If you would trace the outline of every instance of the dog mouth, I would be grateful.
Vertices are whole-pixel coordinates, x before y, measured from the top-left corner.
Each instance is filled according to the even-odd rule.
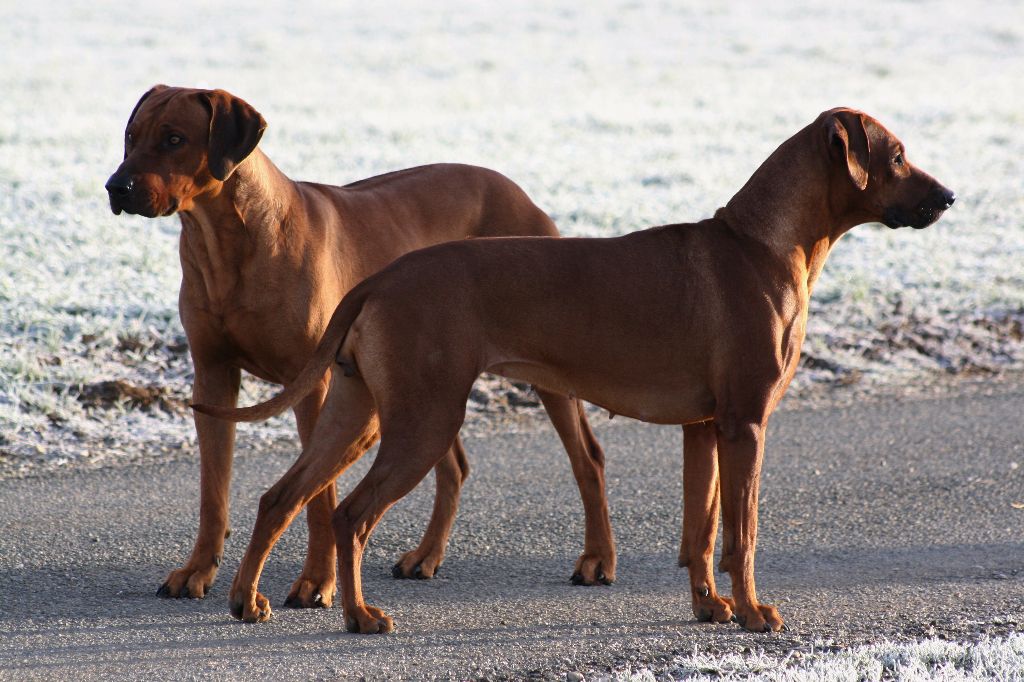
[[[946,208],[920,206],[912,210],[908,210],[897,207],[886,209],[881,222],[890,229],[897,229],[903,227],[910,227],[914,229],[924,229],[935,223],[945,212]]]
[[[119,201],[111,197],[110,202],[111,211],[116,216],[120,215],[122,212],[131,215],[139,215],[147,218],[166,217],[170,216],[177,212],[179,205],[179,200],[173,197],[169,199],[168,206],[165,210],[161,211],[151,206],[137,207],[127,202]]]
[[[891,229],[907,226],[917,229],[923,229],[935,223],[956,201],[956,194],[950,190],[938,184],[933,184],[926,196],[916,206],[909,208],[902,206],[891,206],[883,212],[882,222]]]
[[[109,201],[111,210],[114,215],[118,216],[124,213],[131,215],[139,213],[130,203],[123,200],[115,199],[112,195]]]

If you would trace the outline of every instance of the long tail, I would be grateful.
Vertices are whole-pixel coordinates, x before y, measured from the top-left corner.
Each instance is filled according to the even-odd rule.
[[[240,422],[251,422],[264,420],[282,413],[308,395],[322,378],[334,360],[351,326],[361,311],[369,293],[366,287],[358,286],[346,295],[333,314],[314,353],[297,377],[280,392],[269,400],[249,407],[237,408],[196,403],[189,406],[195,411],[229,421]]]

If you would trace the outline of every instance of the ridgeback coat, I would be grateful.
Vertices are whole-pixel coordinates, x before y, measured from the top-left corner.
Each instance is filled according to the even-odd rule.
[[[158,85],[142,96],[126,124],[124,160],[106,184],[112,210],[152,217],[179,214],[181,222],[180,254],[183,276],[178,304],[194,365],[193,401],[222,406],[236,405],[241,369],[274,383],[291,383],[309,360],[338,301],[356,284],[407,252],[445,241],[511,235],[558,236],[554,224],[515,183],[493,171],[465,165],[432,165],[390,173],[342,187],[291,181],[257,147],[266,125],[262,116],[246,102],[222,90],[183,89]],[[172,571],[157,593],[167,597],[204,597],[215,578],[228,528],[228,499],[235,425],[197,414],[201,477],[199,532],[190,558],[182,568]],[[614,579],[614,545],[603,495],[603,456],[577,401],[541,389],[539,393],[587,494],[588,535],[573,577],[578,584],[607,583]],[[432,577],[441,563],[468,465],[459,438],[451,438],[437,466],[437,494],[430,524],[419,547],[403,555],[393,570],[396,577]],[[309,543],[307,560],[285,603],[297,607],[329,607],[335,592],[335,546],[330,520],[337,503],[334,486],[321,487],[309,501]],[[307,447],[329,383],[328,368],[294,407],[301,442]],[[443,304],[450,291],[441,272],[436,282],[425,282],[421,295],[430,299],[436,285]],[[349,407],[336,400],[331,404],[340,414],[364,414],[361,398]],[[358,448],[365,450],[376,441],[376,429],[362,429]]]
[[[767,421],[797,369],[813,285],[833,245],[850,227],[870,221],[924,229],[954,202],[954,194],[908,161],[902,143],[874,119],[858,111],[842,108],[828,111],[781,145],[715,217],[697,223],[662,226],[612,239],[485,239],[442,245],[407,255],[352,290],[337,309],[309,363],[283,393],[261,405],[239,411],[195,405],[200,411],[234,420],[263,419],[294,404],[319,385],[327,367],[340,364],[309,445],[287,474],[263,496],[253,536],[229,595],[231,613],[247,621],[266,620],[271,610],[257,588],[263,562],[290,519],[352,463],[368,433],[381,432],[380,451],[371,469],[333,514],[346,627],[362,634],[390,631],[392,619],[364,602],[360,584],[361,556],[370,533],[388,508],[413,488],[445,454],[459,431],[471,385],[480,372],[489,371],[602,405],[611,412],[654,423],[683,425],[684,509],[679,565],[688,567],[694,615],[701,621],[737,621],[750,631],[780,631],[784,622],[775,608],[757,600],[754,575],[759,479]],[[720,507],[723,524],[722,570],[731,576],[732,598],[720,595],[711,570]]]

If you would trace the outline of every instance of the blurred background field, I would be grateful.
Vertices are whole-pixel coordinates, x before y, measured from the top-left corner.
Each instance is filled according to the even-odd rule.
[[[0,475],[24,475],[73,464],[100,465],[194,448],[192,428],[185,410],[191,369],[177,311],[179,219],[112,216],[102,184],[120,161],[123,126],[138,97],[153,83],[224,88],[251,102],[270,122],[261,146],[290,177],[342,184],[381,172],[436,161],[458,161],[493,167],[519,182],[568,235],[614,235],[657,224],[697,220],[726,202],[774,147],[825,109],[843,104],[870,111],[905,141],[909,157],[959,193],[959,201],[942,221],[924,232],[863,226],[850,233],[834,252],[815,291],[803,366],[793,387],[798,391],[841,384],[894,388],[941,374],[985,376],[1024,368],[1024,97],[1020,75],[1024,57],[1024,7],[1016,2],[967,3],[918,1],[841,3],[543,2],[501,3],[205,3],[187,0],[157,7],[108,2],[0,3],[0,428]],[[531,400],[513,388],[486,383],[474,396],[474,410],[512,409]],[[287,421],[246,428],[246,438],[264,439],[287,434]],[[242,401],[251,402],[268,389],[250,381]]]

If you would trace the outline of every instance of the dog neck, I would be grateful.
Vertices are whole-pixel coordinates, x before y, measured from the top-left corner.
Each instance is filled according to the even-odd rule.
[[[779,147],[755,172],[747,182],[727,204],[716,212],[715,217],[725,222],[732,229],[765,245],[806,288],[809,294],[823,267],[831,248],[842,235],[853,226],[839,216],[830,202],[830,183],[833,175],[828,160],[827,151],[815,138],[807,139],[814,131],[809,126]]]
[[[253,257],[273,251],[280,238],[281,227],[296,195],[292,182],[257,148],[237,166],[231,176],[217,190],[195,198],[191,209],[179,213],[183,227],[180,246],[183,268],[196,270],[201,277],[207,300],[214,306],[228,298],[239,284],[244,267]]]

